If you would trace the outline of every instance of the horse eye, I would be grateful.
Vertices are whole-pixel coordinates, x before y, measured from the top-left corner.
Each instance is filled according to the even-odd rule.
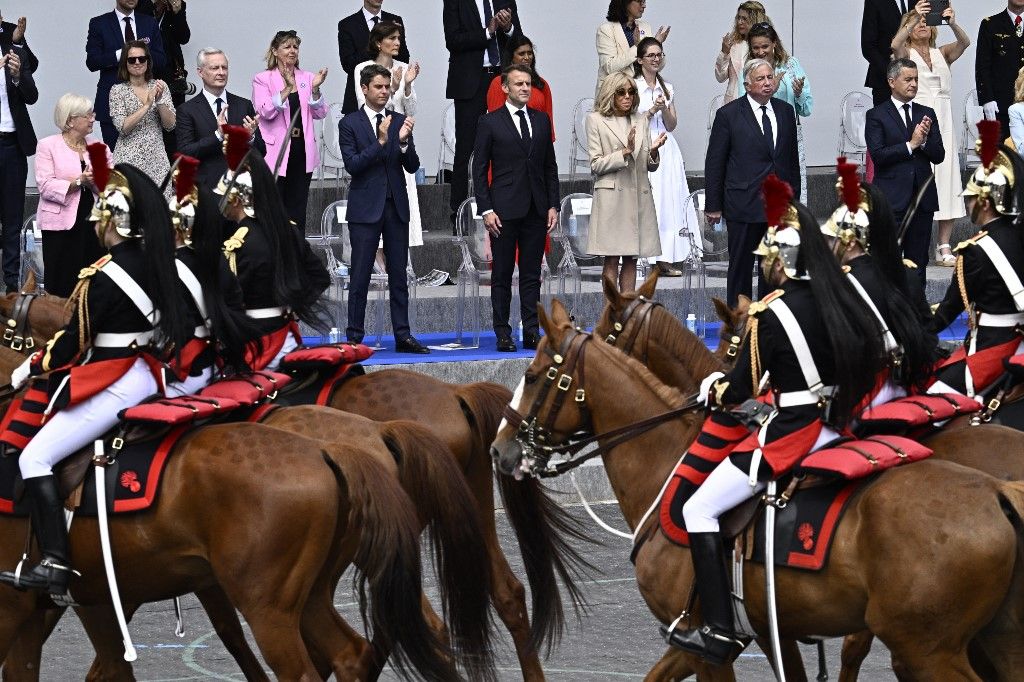
[[[536,382],[537,378],[537,374],[527,373],[524,376],[524,382],[528,385]]]

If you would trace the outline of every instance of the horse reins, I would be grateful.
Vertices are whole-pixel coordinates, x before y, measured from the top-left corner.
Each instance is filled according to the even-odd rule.
[[[554,364],[545,373],[544,382],[526,417],[509,405],[504,409],[504,416],[518,431],[515,439],[531,462],[532,473],[539,477],[553,477],[566,472],[662,424],[703,406],[694,398],[689,399],[683,406],[646,419],[598,434],[594,434],[590,411],[586,404],[584,363],[586,344],[593,339],[592,335],[577,329],[568,331],[559,353],[545,345],[544,352],[551,357]],[[557,432],[553,426],[563,407],[574,380],[579,383],[574,395],[574,401],[581,413],[582,429],[572,433]],[[538,416],[552,389],[557,391],[543,425],[538,425]],[[549,463],[551,455],[564,454],[570,457],[554,464]],[[551,438],[558,435],[565,435],[565,442],[550,444]],[[600,441],[597,447],[581,455],[580,450]],[[577,376],[572,376],[578,367]]]
[[[6,320],[2,341],[3,345],[19,352],[23,350],[28,351],[34,348],[35,344],[29,324],[29,311],[32,303],[37,295],[33,293],[19,293],[14,304],[11,317]]]

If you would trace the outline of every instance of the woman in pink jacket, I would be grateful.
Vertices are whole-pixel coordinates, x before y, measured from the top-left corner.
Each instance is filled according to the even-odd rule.
[[[326,118],[328,107],[321,95],[320,87],[326,79],[327,69],[322,67],[316,74],[299,69],[299,47],[301,40],[294,30],[276,32],[266,54],[267,70],[256,75],[253,82],[253,103],[258,115],[259,128],[267,149],[266,160],[271,169],[275,168],[282,147],[290,137],[291,143],[281,162],[278,178],[278,186],[289,217],[301,230],[305,231],[307,201],[312,172],[319,163],[313,120]],[[294,128],[289,130],[289,123],[298,109],[302,112]]]
[[[54,121],[60,133],[39,140],[35,160],[35,175],[40,197],[36,220],[41,231],[45,290],[53,296],[68,297],[76,285],[79,271],[99,259],[104,253],[89,219],[96,192],[86,145],[94,140],[87,137],[92,132],[95,118],[92,101],[86,97],[68,93],[62,96],[55,106]],[[108,163],[113,163],[108,149]]]

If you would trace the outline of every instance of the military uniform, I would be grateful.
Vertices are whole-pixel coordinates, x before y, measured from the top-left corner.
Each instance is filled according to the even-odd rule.
[[[982,20],[978,34],[975,66],[978,101],[981,105],[994,100],[999,108],[997,118],[1002,126],[1001,140],[1009,135],[1008,109],[1014,102],[1014,83],[1020,69],[1024,67],[1024,35],[1019,36],[1007,10],[1004,10]]]

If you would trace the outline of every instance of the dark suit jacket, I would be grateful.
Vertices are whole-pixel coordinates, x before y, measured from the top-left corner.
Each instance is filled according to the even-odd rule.
[[[945,154],[935,110],[922,105],[914,103],[911,110],[912,124],[917,126],[926,114],[931,118],[932,124],[925,144],[910,154],[906,145],[909,138],[902,115],[891,99],[871,109],[866,113],[865,134],[867,147],[875,166],[874,184],[884,193],[897,214],[906,211],[916,193],[932,172],[931,164],[939,164],[944,160]],[[937,211],[939,207],[936,185],[932,182],[920,205],[921,210]]]
[[[362,9],[338,22],[338,37],[339,55],[342,67],[348,77],[346,84],[342,110],[346,115],[358,108],[355,92],[359,85],[359,74],[353,74],[355,66],[371,58],[368,53],[369,31]],[[403,22],[400,16],[382,10],[380,14],[382,20],[403,25],[401,36],[402,40],[397,59],[408,64],[410,60],[410,53],[407,45]]]
[[[478,125],[474,149],[473,176],[478,212],[494,210],[501,219],[515,220],[525,217],[532,204],[542,216],[550,208],[558,209],[560,198],[557,166],[550,134],[550,121],[543,112],[527,108],[533,131],[529,143],[524,141],[518,129],[518,123],[504,106],[481,117]],[[488,182],[489,167],[492,179]]]
[[[21,61],[21,66],[18,86],[14,85],[9,69],[3,68],[11,114],[15,124],[15,130],[21,151],[27,157],[35,154],[37,140],[26,105],[36,104],[38,97],[38,91],[32,74],[38,67],[38,60],[25,42],[21,47],[13,47],[10,40],[16,25],[3,21],[0,35],[0,52],[6,54],[13,48]]]
[[[488,41],[482,18],[474,0],[443,0],[443,14],[442,18],[446,47],[450,54],[447,81],[446,98],[451,99],[467,99],[473,97],[480,86],[480,80],[483,76],[483,61]],[[509,0],[509,8],[512,13],[513,35],[521,33],[522,29],[515,0]],[[508,37],[499,28],[497,35],[499,52],[504,50]],[[489,75],[486,83],[489,85],[491,79]]]
[[[874,89],[884,89],[888,87],[886,75],[887,67],[891,59],[891,43],[899,29],[901,14],[895,0],[864,0],[864,6],[861,29],[861,48],[862,54],[869,64],[864,86]],[[909,6],[914,7],[914,0],[907,0]]]
[[[392,116],[387,145],[378,144],[376,132],[362,109],[344,117],[339,124],[339,144],[345,167],[351,178],[348,195],[348,221],[358,223],[375,223],[381,219],[389,190],[400,218],[407,224],[410,215],[404,170],[409,173],[415,173],[420,164],[411,136],[406,151],[402,153],[399,142],[399,132],[406,116],[386,109],[383,114]]]
[[[975,67],[978,102],[982,104],[995,100],[999,107],[1001,121],[1006,119],[1009,106],[1014,103],[1014,83],[1019,69],[1024,66],[1024,38],[1018,38],[1005,8],[997,14],[983,19],[980,25],[977,43]],[[1008,135],[1009,131],[1004,129],[1003,134]]]
[[[176,14],[168,8],[158,20],[166,59],[166,64],[162,69],[154,70],[155,77],[169,83],[176,78],[179,68],[187,73],[188,69],[185,64],[182,45],[188,44],[191,38],[191,33],[187,18],[187,3],[183,0],[180,11]],[[135,11],[145,13],[155,18],[155,9],[153,0],[140,0]]]
[[[124,47],[124,40],[122,27],[114,11],[90,18],[86,47],[87,56],[86,63],[88,70],[100,72],[94,107],[97,121],[110,122],[109,105],[109,93],[111,88],[118,80],[117,75],[118,57],[116,53]],[[167,62],[159,27],[154,17],[136,11],[134,18],[136,39],[149,39],[149,47],[155,72],[164,68]]]
[[[200,94],[182,104],[177,110],[177,119],[175,128],[178,152],[197,158],[201,161],[197,174],[198,183],[212,189],[227,170],[226,160],[222,152],[222,143],[216,135],[217,121],[204,93]],[[228,123],[240,126],[247,115],[256,118],[254,107],[248,99],[225,92],[228,109]],[[252,145],[262,157],[266,155],[266,146],[257,127]]]
[[[774,173],[792,186],[795,197],[800,195],[801,187],[795,111],[791,105],[777,98],[770,99],[778,126],[775,148],[771,148],[759,125],[747,97],[743,96],[725,105],[716,113],[709,141],[705,164],[706,182],[706,211],[722,211],[726,220],[749,223],[760,223],[766,220],[761,190],[763,181],[769,174]]]

